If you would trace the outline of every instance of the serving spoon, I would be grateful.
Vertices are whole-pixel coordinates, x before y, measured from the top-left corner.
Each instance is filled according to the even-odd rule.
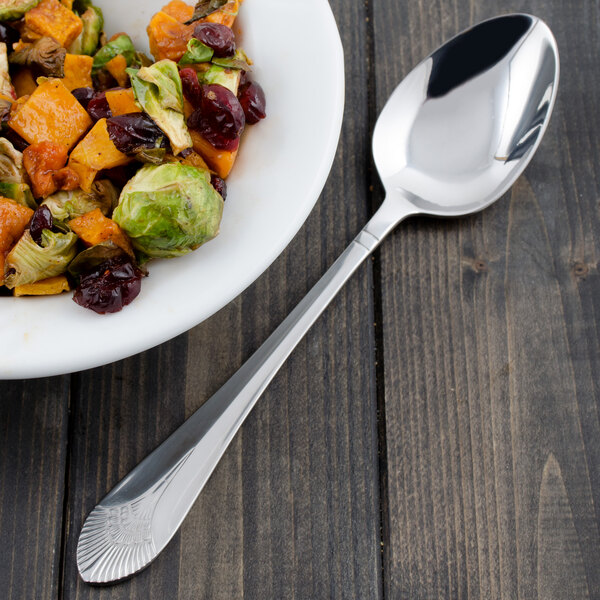
[[[462,216],[484,209],[506,192],[529,163],[545,132],[556,97],[559,74],[559,60],[555,40],[549,28],[538,18],[523,14],[512,14],[484,21],[453,38],[417,66],[392,93],[377,122],[373,136],[373,156],[386,192],[386,199],[361,232],[303,300],[231,379],[178,429],[131,472],[91,511],[83,526],[77,549],[77,563],[82,580],[91,583],[107,583],[131,576],[151,563],[174,536],[232,439],[269,383],[298,343],[355,270],[397,224],[411,215]]]

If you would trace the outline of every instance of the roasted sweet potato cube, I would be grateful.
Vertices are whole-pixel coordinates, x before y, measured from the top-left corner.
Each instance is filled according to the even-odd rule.
[[[93,57],[85,55],[66,54],[65,58],[63,83],[69,91],[83,87],[93,87],[92,78],[92,73]]]
[[[179,61],[187,49],[187,43],[191,39],[195,25],[185,25],[165,12],[160,11],[154,15],[149,24],[147,30],[149,38],[150,50],[156,61],[168,58],[175,61]]]
[[[15,243],[18,241],[33,215],[33,210],[19,204],[15,201],[11,199],[0,197],[0,285],[2,285],[4,278],[4,267],[6,255]]]
[[[99,171],[90,167],[89,165],[78,163],[76,160],[70,159],[68,165],[79,177],[79,186],[86,192],[91,192],[93,183]]]
[[[135,100],[132,88],[127,89],[109,90],[106,93],[106,98],[113,116],[117,116],[137,112],[142,112],[141,108],[138,105]]]
[[[91,119],[86,111],[77,100],[64,85],[61,79],[49,79],[37,87],[20,109],[9,120],[8,125],[29,143],[36,143],[44,141],[56,142],[65,145],[68,149],[72,148],[92,124]]]
[[[133,257],[133,250],[129,239],[117,224],[111,219],[103,215],[100,209],[98,208],[94,210],[69,221],[69,225],[72,231],[88,246],[92,246],[110,240]]]
[[[56,0],[42,0],[42,2],[25,14],[25,24],[28,29],[37,34],[54,38],[64,47],[68,47],[79,35],[83,28],[82,20],[70,10]]]
[[[67,277],[64,275],[60,275],[38,281],[34,283],[15,286],[12,293],[16,296],[31,296],[56,295],[71,289]]]
[[[222,24],[231,28],[237,16],[242,0],[227,0],[229,1],[220,8],[198,22],[209,22]]]
[[[122,54],[118,54],[105,64],[108,71],[114,78],[121,87],[126,87],[129,80],[129,76],[126,72],[127,64],[127,60]]]
[[[164,6],[161,10],[181,23],[185,23],[192,18],[194,11],[194,6],[189,5],[181,0],[173,0]]]
[[[38,86],[29,68],[20,68],[12,79],[12,82],[18,98],[31,95]]]
[[[229,175],[237,156],[237,149],[234,151],[221,150],[216,148],[196,131],[190,130],[190,134],[192,138],[194,151],[198,153],[204,160],[209,167],[220,177],[224,179]]]

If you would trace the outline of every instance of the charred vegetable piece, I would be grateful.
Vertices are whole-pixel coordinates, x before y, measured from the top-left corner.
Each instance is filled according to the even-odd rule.
[[[136,267],[131,258],[122,256],[107,260],[95,269],[82,276],[80,283],[75,292],[73,299],[79,305],[92,310],[100,314],[113,313],[119,311],[137,297],[141,289],[142,271]]]
[[[178,163],[168,163],[158,166],[145,166],[135,175],[122,191],[118,205],[113,214],[113,218],[130,238],[135,248],[151,257],[174,257],[188,253],[213,238],[218,234],[223,207],[223,200],[211,185],[209,171]]]
[[[14,64],[29,68],[33,77],[43,76],[64,78],[64,68],[67,51],[54,39],[50,37],[42,37],[34,43],[12,53],[9,60],[11,64]]]
[[[97,208],[92,211],[69,221],[69,226],[87,246],[92,246],[107,241],[111,241],[133,257],[133,251],[130,241],[117,224],[111,219],[103,215],[100,209]]]
[[[65,58],[64,69],[64,76],[63,83],[68,90],[72,90],[81,88],[92,87],[92,76],[91,74],[93,61],[92,57],[84,55],[67,54]]]
[[[23,233],[33,214],[33,210],[19,204],[13,200],[6,198],[0,197],[0,284],[3,284],[5,270],[4,266],[6,254]]]
[[[77,236],[73,233],[55,233],[47,229],[43,229],[41,237],[41,245],[37,244],[31,236],[29,230],[25,231],[17,243],[7,256],[5,266],[5,286],[11,289],[18,285],[24,285],[64,273],[68,265],[75,256]]]
[[[176,63],[170,60],[162,60],[149,67],[143,67],[136,72],[131,68],[130,73],[134,94],[137,101],[143,109],[147,113],[169,138],[174,154],[178,154],[183,150],[192,146],[192,141],[185,122],[182,85]]]
[[[39,245],[41,245],[42,233],[44,229],[52,230],[53,224],[52,214],[50,210],[47,206],[42,205],[36,209],[32,217],[29,227],[30,234],[33,240]]]
[[[64,274],[58,276],[52,277],[30,284],[21,285],[14,288],[14,296],[31,296],[56,295],[70,290],[70,286],[67,278]]]
[[[135,100],[134,94],[132,88],[127,89],[109,90],[105,92],[108,105],[111,112],[112,116],[117,116],[132,113],[143,112]]]
[[[93,70],[93,74],[106,67],[107,63],[116,56],[120,54],[126,59],[127,66],[131,65],[135,57],[136,52],[130,37],[128,35],[122,34],[115,39],[109,42],[104,46],[94,55]]]
[[[71,169],[65,166],[67,159],[67,149],[64,145],[52,142],[40,142],[29,146],[23,153],[23,164],[31,180],[35,197],[40,198],[45,198],[60,189],[73,190],[79,186],[79,176]]]
[[[219,57],[229,57],[234,55],[236,50],[236,41],[232,30],[228,27],[219,23],[210,23],[206,22],[197,24],[194,29],[193,37],[198,40],[204,45],[214,51],[214,56]]]
[[[25,25],[32,31],[42,36],[48,36],[54,38],[62,46],[66,48],[71,45],[83,30],[83,25],[81,19],[70,10],[65,7],[56,0],[42,0],[42,2],[25,14]]]
[[[25,13],[39,4],[41,0],[3,0],[0,4],[0,21],[13,21],[22,18]]]
[[[226,88],[220,85],[204,85],[202,89],[202,93],[200,105],[188,119],[188,125],[190,129],[196,131],[217,149],[233,151],[239,147],[239,139],[245,125],[245,115],[240,103],[234,94]]]
[[[168,140],[162,130],[155,124],[153,120],[144,113],[137,113],[125,114],[107,119],[107,127],[109,136],[119,151],[125,154],[131,154],[143,149],[167,148],[168,144]]]
[[[29,143],[48,141],[59,143],[69,148],[73,147],[91,125],[92,121],[86,111],[64,85],[60,79],[51,79],[42,83],[27,100],[18,112],[10,118],[8,125]]]

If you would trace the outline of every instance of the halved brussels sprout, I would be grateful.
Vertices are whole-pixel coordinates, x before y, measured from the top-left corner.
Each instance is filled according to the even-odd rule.
[[[48,229],[43,229],[41,236],[41,245],[37,244],[31,237],[29,230],[25,231],[20,239],[6,257],[5,268],[5,278],[4,285],[10,289],[18,285],[28,284],[64,273],[76,254],[76,248],[77,236],[73,233],[55,233]]]
[[[7,44],[3,42],[0,42],[0,93],[10,98],[16,98],[16,97],[9,73],[8,56]]]
[[[43,201],[42,205],[46,205],[50,210],[52,214],[53,222],[60,223],[83,215],[97,208],[99,208],[104,215],[108,215],[117,202],[118,192],[114,185],[108,180],[98,180],[93,183],[91,192],[87,193],[80,189],[76,189],[71,191],[60,191],[50,196]]]
[[[93,56],[96,52],[99,43],[100,37],[104,24],[103,14],[101,9],[90,4],[82,13],[80,17],[82,21],[83,27],[82,31],[69,48],[70,54],[83,54]]]
[[[109,240],[98,244],[97,244],[79,253],[72,262],[68,265],[68,271],[71,276],[77,280],[83,274],[91,271],[108,260],[116,257],[126,255],[125,251],[113,242]]]
[[[129,182],[124,188],[112,218],[125,232],[130,238],[134,248],[151,257],[173,257],[186,254],[213,238],[218,234],[223,209],[223,200],[210,183],[210,173],[206,170],[178,163],[169,163],[158,166],[150,165],[142,168]]]
[[[211,61],[214,51],[199,40],[195,38],[191,38],[188,42],[186,51],[180,60],[178,65],[183,66]]]
[[[192,147],[193,143],[185,121],[183,96],[181,80],[176,63],[168,59],[164,59],[149,67],[143,67],[139,70],[131,69],[126,70],[130,76],[135,98],[145,111],[169,138],[174,154],[178,154],[185,149]]]
[[[237,96],[242,70],[236,69],[226,68],[215,64],[211,64],[210,68],[203,72],[198,74],[198,76],[200,83],[208,85],[213,84],[217,84],[227,88],[235,95]]]
[[[2,0],[0,3],[0,21],[7,21],[20,19],[27,12],[39,4],[42,0]]]

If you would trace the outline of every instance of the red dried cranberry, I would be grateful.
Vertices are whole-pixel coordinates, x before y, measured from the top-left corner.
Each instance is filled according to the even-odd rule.
[[[222,24],[205,22],[197,24],[194,30],[193,37],[197,39],[213,50],[216,57],[226,57],[231,56],[235,53],[236,47],[235,37],[232,30],[228,27]]]
[[[144,113],[130,113],[108,118],[106,122],[109,137],[119,151],[125,154],[130,154],[142,149],[167,147],[168,143],[167,137],[149,116]]]
[[[233,151],[239,146],[239,139],[245,124],[244,112],[237,98],[229,89],[217,84],[202,86],[202,93],[200,105],[190,116],[188,120],[188,127],[197,131],[210,143],[216,148]]]
[[[52,214],[49,208],[45,205],[40,205],[35,211],[30,222],[29,228],[30,230],[30,234],[34,241],[39,245],[41,245],[42,236],[42,232],[45,228],[51,230],[53,226]]]
[[[198,108],[200,104],[202,92],[196,71],[191,68],[185,68],[180,70],[180,76],[182,83],[183,93],[186,99],[191,103],[194,108]]]
[[[241,85],[238,91],[238,98],[244,112],[247,124],[254,124],[266,117],[266,100],[264,92],[262,88],[257,82],[247,81]]]
[[[90,87],[83,87],[81,88],[76,88],[71,92],[83,107],[87,110],[90,101],[96,93],[94,89]]]
[[[13,130],[9,128],[2,131],[2,135],[9,140],[18,151],[23,152],[29,145],[29,143]]]
[[[80,305],[101,314],[118,312],[125,306],[132,302],[141,290],[141,280],[143,273],[133,263],[129,256],[121,256],[106,261],[99,266],[82,277],[73,297],[74,301]]]
[[[87,112],[94,121],[98,121],[102,118],[107,118],[112,116],[112,112],[106,98],[106,93],[104,92],[97,92],[89,101],[87,108]]]
[[[220,177],[212,173],[211,178],[211,183],[215,190],[222,196],[223,200],[226,200],[227,190],[226,182]]]

